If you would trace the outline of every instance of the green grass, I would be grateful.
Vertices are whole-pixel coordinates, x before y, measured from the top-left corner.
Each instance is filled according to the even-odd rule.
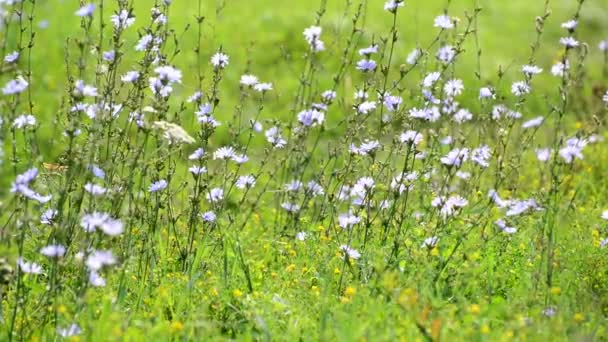
[[[313,24],[320,3],[315,1],[233,0],[229,1],[203,1],[202,14],[205,18],[202,42],[203,63],[207,64],[210,56],[221,46],[230,55],[232,67],[227,70],[225,88],[229,101],[238,98],[238,89],[234,86],[250,60],[251,71],[262,79],[274,83],[276,91],[271,102],[274,115],[286,115],[301,71],[302,59],[306,49],[302,34],[303,29]],[[479,46],[482,50],[481,65],[482,80],[471,85],[482,84],[494,77],[500,65],[514,74],[519,72],[518,67],[528,61],[530,45],[534,38],[534,18],[543,14],[544,2],[520,0],[501,2],[480,0],[479,4],[483,9],[479,21]],[[52,113],[58,109],[65,80],[65,61],[66,38],[77,36],[78,18],[72,14],[77,6],[65,4],[59,6],[49,1],[39,4],[38,19],[48,20],[50,28],[37,31],[36,44],[46,53],[34,54],[32,61],[40,95],[51,108],[39,108],[43,113]],[[444,11],[444,1],[410,2],[398,18],[399,38],[396,48],[397,67],[414,47],[428,45],[438,31],[432,27],[433,18]],[[184,54],[176,59],[177,64],[186,63],[185,72],[186,80],[179,93],[185,98],[192,93],[197,61],[191,52],[197,37],[194,18],[197,13],[197,1],[182,1],[172,5],[170,21],[175,31],[183,40],[181,44]],[[348,34],[348,24],[357,4],[350,4],[348,17],[344,17],[347,1],[329,1],[322,25],[328,35],[326,44],[330,47],[343,47],[342,39]],[[593,50],[601,39],[605,39],[607,26],[603,20],[608,12],[608,8],[599,1],[588,1],[582,11],[580,36],[585,37]],[[385,14],[379,1],[370,1],[364,6],[367,10],[364,20],[366,31],[361,47],[374,37],[387,36],[391,25],[390,17]],[[551,16],[541,43],[553,45],[563,34],[558,24],[569,19],[576,6],[575,1],[553,1],[551,5]],[[321,90],[330,83],[341,50],[331,49],[319,58],[329,62],[319,81]],[[559,57],[551,49],[540,49],[536,60],[546,71]],[[458,0],[450,8],[450,13],[464,20],[466,11],[472,12],[474,1]],[[135,1],[138,26],[150,20],[145,18],[153,2],[148,0]],[[475,70],[476,60],[474,53],[468,53],[462,62],[465,70]],[[135,39],[134,29],[129,31],[126,46],[134,45]],[[468,83],[475,80],[473,73],[463,72],[460,76]],[[548,75],[543,75],[541,83],[547,87],[553,79]],[[476,49],[472,39],[465,47],[472,52]],[[596,63],[600,58],[596,52],[590,59]],[[592,79],[598,79],[600,75],[592,75]],[[187,25],[191,28],[182,35]]]
[[[176,2],[172,6],[170,22],[181,41],[180,46],[182,53],[173,61],[184,68],[185,77],[184,86],[178,89],[179,98],[184,100],[195,91],[197,64],[208,65],[209,58],[221,46],[230,56],[231,67],[227,70],[221,90],[225,103],[236,103],[240,92],[235,85],[246,70],[258,75],[260,79],[274,84],[275,91],[269,95],[267,119],[290,117],[290,104],[296,91],[306,48],[302,34],[303,29],[313,24],[320,3],[313,1],[203,1],[201,13],[205,18],[201,42],[202,50],[202,61],[197,61],[193,50],[197,37],[195,22],[197,11],[197,1]],[[520,0],[506,2],[482,1],[478,3],[483,9],[479,21],[478,42],[470,39],[464,44],[467,52],[460,62],[463,68],[455,74],[466,82],[468,95],[476,96],[476,89],[494,79],[499,69],[507,70],[506,80],[516,80],[520,65],[527,63],[530,55],[529,45],[534,41],[534,18],[543,14],[545,2]],[[66,39],[80,37],[75,31],[80,22],[73,14],[77,6],[65,4],[59,6],[49,1],[38,3],[38,21],[47,20],[50,27],[36,31],[36,47],[45,51],[32,56],[35,93],[40,100],[35,108],[35,114],[50,118],[61,109],[62,98],[66,80],[65,63],[67,48],[75,48]],[[398,68],[410,51],[417,46],[427,46],[438,31],[432,27],[433,18],[444,11],[444,1],[431,1],[423,3],[408,3],[407,9],[400,14],[398,22],[399,38],[396,47],[394,69]],[[331,78],[337,68],[344,39],[349,32],[348,24],[357,4],[353,3],[347,6],[345,1],[329,1],[322,23],[329,50],[321,55],[324,67],[315,87],[321,90],[331,86]],[[608,8],[599,1],[588,1],[581,15],[581,34],[593,50],[604,37],[607,26],[603,21],[608,12]],[[366,33],[362,37],[360,46],[387,36],[391,25],[390,18],[383,13],[381,2],[367,2],[364,20]],[[568,20],[577,3],[570,1],[554,1],[550,8],[552,13],[541,41],[542,46],[553,45],[562,35],[559,23]],[[547,71],[560,57],[551,49],[540,49],[534,59]],[[143,25],[149,21],[147,14],[154,1],[143,0],[135,2],[137,25]],[[475,2],[460,0],[451,4],[450,13],[464,20],[466,12],[471,13]],[[590,82],[600,81],[599,57],[597,53],[590,57],[591,62]],[[532,103],[525,114],[531,116],[546,110],[541,100],[531,99]],[[549,90],[555,80],[546,73],[534,82]],[[468,70],[477,70],[476,47],[483,51],[479,62],[481,74],[480,81]],[[126,33],[125,47],[134,46],[137,39],[134,29]],[[342,91],[346,94],[354,93],[353,80],[347,79]],[[329,112],[330,122],[336,122],[345,116],[343,112]],[[220,116],[230,118],[232,106],[222,106]],[[53,130],[41,131],[43,140],[50,140]],[[44,152],[54,158],[51,144]],[[587,87],[583,96],[592,98],[591,92]],[[211,83],[211,75],[207,74],[205,85]],[[73,54],[70,62],[77,62]],[[106,31],[107,45],[110,32]]]

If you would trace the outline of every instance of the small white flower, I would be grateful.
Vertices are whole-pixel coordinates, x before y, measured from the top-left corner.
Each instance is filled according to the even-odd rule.
[[[49,209],[47,210],[41,214],[40,221],[41,225],[42,224],[50,225],[53,224],[53,220],[58,213],[58,211],[53,209]]]
[[[513,82],[511,89],[511,91],[514,95],[519,97],[525,95],[529,94],[531,91],[529,84],[523,81]]]
[[[75,13],[76,16],[83,17],[91,17],[96,7],[96,5],[92,3],[88,3],[90,4],[87,4],[78,9]]]
[[[15,182],[14,181],[13,187],[16,185],[27,185],[31,183],[38,175],[38,170],[35,168],[31,168],[24,172],[24,173],[17,175]],[[12,189],[11,192],[15,192]]]
[[[479,99],[495,99],[495,92],[492,88],[488,87],[481,87],[479,93]]]
[[[404,144],[409,143],[409,144],[418,145],[423,139],[423,135],[417,131],[409,130],[400,135],[398,139],[400,143]]]
[[[437,16],[434,20],[434,27],[436,27],[444,29],[450,29],[454,28],[454,25],[452,19],[447,15],[439,15],[441,16]]]
[[[99,185],[92,183],[87,183],[86,185],[85,183],[84,189],[92,195],[95,196],[100,196],[104,195],[107,191],[108,190]]]
[[[366,48],[364,48],[359,50],[359,55],[364,56],[368,56],[370,55],[378,52],[378,45],[376,44],[374,44]]]
[[[315,52],[319,52],[325,50],[324,42],[320,40],[320,36],[322,32],[322,28],[318,26],[310,26],[304,30],[303,34],[306,40],[309,44],[312,51]]]
[[[199,175],[207,172],[207,168],[203,166],[191,166],[188,171],[194,175]]]
[[[298,121],[303,125],[307,127],[313,127],[318,125],[322,125],[325,119],[325,115],[321,112],[313,109],[307,110],[301,111],[298,115]]]
[[[418,61],[422,54],[422,50],[418,48],[416,48],[411,52],[409,53],[406,59],[406,62],[411,65],[415,65]]]
[[[281,207],[287,211],[292,213],[296,213],[300,211],[300,205],[287,202],[285,202],[281,204]]]
[[[217,218],[216,214],[212,211],[208,211],[200,215],[202,216],[203,221],[210,223],[215,222],[215,221]]]
[[[14,122],[13,123],[13,127],[19,128],[19,129],[27,127],[34,127],[36,124],[36,118],[32,115],[28,114],[24,114],[15,118]]]
[[[409,116],[413,118],[423,119],[431,122],[435,122],[439,119],[441,115],[439,110],[436,106],[432,106],[434,107],[422,109],[412,108],[409,112]]]
[[[528,128],[532,128],[540,126],[544,121],[544,117],[540,116],[535,118],[534,118],[525,122],[522,124],[522,128],[526,129]]]
[[[166,65],[164,66],[160,66],[155,68],[154,71],[158,76],[158,78],[162,81],[169,83],[181,83],[182,76],[182,72],[179,70],[171,66]]]
[[[155,37],[150,34],[146,34],[141,37],[137,43],[135,47],[135,51],[143,51],[147,50],[151,47],[155,40],[154,38]]]
[[[364,59],[359,61],[358,61],[356,65],[356,69],[365,72],[369,72],[375,70],[377,66],[377,64],[374,60],[368,59]]]
[[[162,179],[159,180],[153,183],[149,186],[149,192],[159,192],[165,189],[167,186],[168,185],[166,180]]]
[[[187,99],[187,103],[191,103],[199,101],[202,98],[203,94],[201,91],[197,91],[194,93]]]
[[[500,219],[495,222],[495,223],[504,233],[509,234],[513,234],[517,232],[517,230],[515,227],[509,226],[507,224],[504,220]]]
[[[130,27],[135,21],[135,17],[132,17],[130,13],[126,10],[122,9],[118,14],[111,15],[110,19],[116,29],[124,29]]]
[[[105,266],[109,266],[116,265],[117,261],[115,257],[111,251],[100,250],[96,250],[89,254],[85,263],[87,267],[90,271],[97,271],[101,270]]]
[[[525,65],[522,67],[522,71],[525,75],[530,76],[539,74],[544,70],[534,65]]]
[[[461,94],[464,89],[464,85],[461,80],[457,79],[453,79],[446,82],[444,87],[443,88],[444,91],[447,96],[453,97]]]
[[[564,62],[558,62],[552,66],[551,71],[552,75],[559,77],[563,77],[565,73],[566,72],[570,69],[570,65],[568,60],[566,60],[564,64]]]
[[[398,7],[403,7],[404,5],[404,0],[390,0],[385,3],[384,8],[387,11],[394,13],[397,11]]]
[[[460,170],[455,173],[455,176],[461,179],[466,180],[470,179],[471,175],[471,173],[470,172],[460,171]]]
[[[424,97],[426,102],[435,105],[437,105],[441,103],[441,100],[435,97],[431,91],[429,89],[423,88],[422,90],[422,94]],[[446,99],[446,102],[450,101],[450,99]]]
[[[235,154],[232,158],[233,161],[238,164],[242,164],[248,161],[249,159],[249,157],[243,154]]]
[[[577,27],[578,23],[576,20],[570,20],[561,24],[561,27],[568,30],[568,31],[572,31]]]
[[[386,95],[383,102],[387,111],[392,112],[397,111],[401,105],[403,101],[402,97],[390,95]]]
[[[95,177],[102,179],[106,178],[105,177],[105,173],[101,168],[96,165],[89,165],[88,167],[89,169]]]
[[[306,184],[306,193],[312,196],[320,196],[325,194],[323,187],[315,181],[311,181]]]
[[[273,87],[272,83],[258,83],[253,86],[254,90],[255,90],[258,92],[264,93],[273,89]]]
[[[132,83],[136,81],[139,77],[140,75],[138,71],[128,71],[128,72],[121,76],[121,81],[127,83]]]
[[[454,114],[453,118],[455,122],[460,123],[461,123],[469,121],[473,119],[473,114],[469,111],[468,110],[463,108],[464,109],[460,109]]]
[[[253,75],[247,74],[246,75],[242,75],[240,79],[240,84],[244,85],[245,86],[252,87],[258,84],[259,82],[257,77]]]
[[[346,258],[355,260],[360,258],[361,256],[361,254],[355,249],[354,249],[347,245],[342,245],[338,248],[344,252]]]
[[[15,51],[11,53],[10,53],[4,57],[4,61],[7,63],[13,63],[18,60],[19,56],[20,56],[19,52]]]
[[[191,160],[198,160],[202,159],[205,153],[203,148],[197,148],[193,153],[189,155],[188,159]]]
[[[251,175],[247,175],[243,176],[240,176],[237,180],[235,186],[240,189],[251,188],[255,185],[256,181],[254,177]]]
[[[330,103],[337,98],[337,94],[335,91],[331,90],[325,90],[321,95],[321,97],[325,103]]]
[[[61,336],[65,338],[72,337],[78,335],[80,335],[82,332],[81,328],[76,324],[72,324],[66,328],[59,328],[57,329],[57,333]]]
[[[106,285],[106,280],[102,277],[95,271],[90,271],[89,274],[89,282],[92,286],[97,287],[105,287]]]
[[[364,198],[368,196],[372,191],[375,187],[375,182],[373,178],[369,177],[360,177],[351,189],[351,196],[355,197]]]
[[[355,146],[357,145],[352,144],[350,145],[349,150],[352,154],[361,155],[367,155],[373,153],[381,146],[379,142],[380,141],[375,141],[365,140],[361,145],[360,147]]]
[[[77,80],[75,83],[74,90],[74,94],[78,96],[85,96],[94,97],[98,96],[97,90],[98,89],[90,85],[86,85],[83,80]]]
[[[258,121],[252,121],[254,120],[250,121],[251,125],[252,125],[252,129],[257,133],[259,133],[263,131],[263,127],[262,123]]]
[[[556,312],[555,308],[552,307],[548,307],[542,311],[543,315],[547,317],[551,317],[555,316]]]
[[[437,55],[436,54],[437,59],[446,64],[447,64],[451,63],[456,55],[456,52],[452,46],[446,45],[445,45],[438,50]]]
[[[294,180],[290,182],[285,184],[284,187],[284,188],[286,191],[295,192],[299,191],[303,186],[303,184],[301,181],[297,180]]]
[[[64,246],[60,245],[50,245],[43,247],[40,251],[40,253],[48,257],[58,258],[64,256],[66,249]]]
[[[216,203],[221,201],[224,197],[224,193],[223,189],[219,188],[212,188],[206,196],[206,198],[209,202]]]
[[[341,228],[345,229],[349,229],[360,222],[361,218],[349,212],[349,213],[339,215],[338,219],[339,225]]]
[[[559,150],[559,155],[563,158],[566,163],[570,163],[577,159],[584,159],[582,152],[583,148],[588,144],[587,140],[576,138],[571,138],[566,141],[566,145]]]
[[[506,117],[513,119],[519,119],[523,116],[521,112],[510,110],[509,109],[506,113]]]
[[[432,72],[428,74],[427,74],[424,79],[422,83],[423,87],[428,88],[432,87],[441,77],[441,74],[438,72]]]
[[[368,114],[373,111],[375,110],[377,105],[375,101],[367,101],[358,105],[357,110],[358,113],[361,114]]]
[[[29,84],[22,76],[18,76],[16,79],[8,81],[4,87],[3,87],[2,91],[4,95],[12,95],[22,93],[29,85]]]
[[[42,266],[36,263],[32,262],[28,262],[23,259],[23,258],[19,257],[17,261],[17,265],[22,272],[28,274],[42,274],[43,270]]]
[[[446,155],[440,159],[443,165],[461,167],[462,163],[468,160],[469,154],[469,149],[465,148],[455,148]]]
[[[110,63],[114,61],[116,57],[116,52],[113,50],[109,50],[111,51],[105,51],[102,56],[104,60],[105,61]]]
[[[362,90],[357,90],[354,94],[354,99],[357,100],[366,100],[368,97],[368,93]]]
[[[492,151],[489,146],[485,145],[484,145],[474,149],[471,153],[471,161],[482,167],[486,167],[490,166],[489,160],[492,156]]]
[[[531,210],[541,210],[537,202],[533,199],[528,199],[526,200],[513,200],[505,201],[504,204],[508,209],[505,215],[508,216],[517,216],[525,213]]]
[[[468,200],[460,196],[456,195],[457,196],[450,196],[449,198],[441,197],[437,197],[433,199],[432,203],[431,203],[433,207],[439,208],[440,212],[444,218],[449,217],[454,215],[462,208],[468,205]]]
[[[120,235],[123,231],[123,225],[121,221],[116,219],[111,218],[108,214],[104,213],[97,212],[93,212],[83,216],[80,223],[81,227],[88,233],[92,233],[98,229],[110,236],[115,236]]]
[[[535,150],[536,155],[538,160],[542,162],[544,162],[548,161],[551,155],[551,149],[547,148],[540,148]]]
[[[281,132],[279,128],[275,126],[270,128],[265,132],[265,136],[268,142],[274,146],[272,147],[278,148],[282,148],[286,145],[286,141],[282,136]]]
[[[403,173],[396,176],[391,180],[390,188],[400,194],[404,192],[409,191],[413,189],[413,183],[419,178],[418,173],[416,171],[408,173]]]
[[[216,150],[213,155],[213,159],[215,160],[219,159],[224,160],[232,159],[236,154],[235,149],[229,146],[224,146],[226,147],[221,147]]]
[[[215,68],[224,69],[229,63],[229,56],[221,52],[217,52],[217,53],[213,55],[211,59],[211,63]]]
[[[581,44],[575,38],[571,37],[562,37],[564,38],[560,38],[560,44],[564,45],[567,49],[572,48],[578,47]]]
[[[436,246],[439,240],[440,239],[436,236],[431,236],[433,237],[426,238],[421,245],[421,248],[425,248],[432,249]]]

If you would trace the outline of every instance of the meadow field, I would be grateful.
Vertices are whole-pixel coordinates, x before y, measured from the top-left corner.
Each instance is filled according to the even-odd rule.
[[[608,2],[601,0],[292,0],[0,0],[0,341],[608,341],[608,157]]]

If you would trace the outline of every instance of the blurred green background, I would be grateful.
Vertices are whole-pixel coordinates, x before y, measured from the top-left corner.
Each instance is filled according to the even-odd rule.
[[[221,88],[222,103],[217,114],[220,121],[230,118],[239,96],[238,78],[248,69],[263,81],[273,83],[275,89],[269,93],[263,118],[286,118],[297,86],[307,48],[301,31],[314,23],[321,1],[231,0],[227,1],[202,0],[201,7],[204,20],[201,42],[207,86],[210,82],[212,69],[208,59],[221,47],[231,58]],[[464,80],[471,102],[476,98],[478,88],[495,80],[499,66],[508,71],[505,78],[509,81],[521,79],[520,67],[528,62],[531,42],[535,39],[535,17],[544,14],[545,0],[453,0],[449,6],[448,13],[464,20],[466,12],[471,13],[476,3],[483,8],[479,17],[477,42],[471,36],[465,45],[466,51],[460,58],[454,74]],[[60,111],[66,91],[66,49],[73,49],[75,44],[67,39],[81,37],[80,19],[73,14],[80,6],[79,1],[60,1],[38,0],[35,16],[38,26],[33,57],[34,114],[43,122],[40,137],[43,141],[56,138],[58,132],[44,128],[46,122]],[[439,30],[433,27],[433,18],[445,11],[448,1],[432,0],[428,1],[408,1],[398,14],[398,39],[393,67],[396,72],[414,46],[428,46]],[[331,85],[331,78],[337,69],[358,1],[328,0],[321,24],[324,30],[322,37],[328,49],[319,55],[322,68],[315,87],[322,91]],[[181,54],[173,61],[185,74],[184,84],[176,89],[176,103],[184,100],[196,90],[197,57],[193,50],[198,38],[195,20],[199,6],[197,0],[173,1],[169,22],[180,42]],[[558,39],[566,34],[559,24],[570,19],[579,3],[574,0],[550,1],[551,13],[535,60],[546,72],[534,79],[534,87],[555,92],[556,79],[548,72],[559,56]],[[581,14],[578,37],[590,46],[588,69],[592,82],[602,84],[601,65],[602,56],[596,45],[608,37],[608,2],[601,0],[587,0]],[[365,30],[358,48],[365,47],[373,40],[388,36],[392,22],[391,14],[383,10],[384,0],[364,1],[365,14],[362,20]],[[121,72],[134,68],[137,54],[132,50],[138,38],[138,29],[149,22],[149,12],[155,1],[135,0],[136,23],[125,34],[125,50],[129,55],[121,67]],[[350,100],[359,75],[353,68],[347,74],[343,88],[339,88],[338,95]],[[535,96],[526,108],[526,116],[540,115],[545,108],[542,96]],[[346,115],[347,106],[333,108],[327,117],[330,123]],[[477,66],[476,43],[481,49],[481,81],[473,76]],[[416,71],[407,78],[411,85],[417,83],[426,71]],[[104,17],[107,21],[116,5],[114,1],[105,3]],[[110,50],[109,33],[101,50]],[[87,76],[94,77],[94,65],[88,65]],[[96,27],[99,19],[99,7],[95,12]],[[75,63],[76,57],[73,51],[69,63]],[[590,88],[585,90],[585,96],[592,96]],[[187,118],[181,118],[185,122],[192,122]],[[192,113],[181,114],[194,117]],[[510,83],[504,83],[506,90]]]

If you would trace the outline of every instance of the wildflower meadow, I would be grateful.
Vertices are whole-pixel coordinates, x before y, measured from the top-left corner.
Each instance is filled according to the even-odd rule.
[[[604,0],[291,0],[0,0],[0,341],[608,341],[608,171],[608,3]]]

